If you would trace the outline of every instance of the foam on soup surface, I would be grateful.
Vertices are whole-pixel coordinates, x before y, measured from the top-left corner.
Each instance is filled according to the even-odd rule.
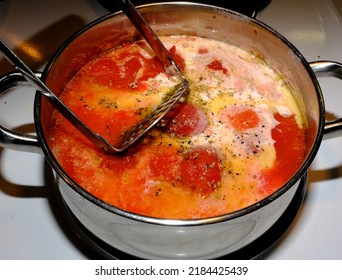
[[[128,211],[154,217],[189,219],[215,216],[238,210],[262,200],[283,185],[296,171],[304,161],[306,122],[291,89],[278,73],[256,56],[230,44],[206,38],[187,36],[166,36],[161,38],[190,82],[190,93],[170,111],[165,118],[138,143],[122,154],[108,155],[99,150],[77,131],[57,112],[53,114],[50,133],[48,140],[56,159],[70,177],[91,194],[108,203]],[[161,65],[144,42],[140,41],[118,47],[95,58],[79,71],[66,87],[61,98],[85,123],[113,143],[118,143],[123,132],[141,120],[177,81],[166,75]]]

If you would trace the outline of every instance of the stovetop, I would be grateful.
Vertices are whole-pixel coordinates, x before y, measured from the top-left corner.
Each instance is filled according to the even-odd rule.
[[[83,238],[67,221],[61,201],[55,196],[50,169],[41,155],[14,151],[0,148],[0,259],[92,259],[101,257],[92,246],[87,246]],[[304,200],[289,226],[271,247],[257,258],[263,259],[342,259],[342,222],[340,218],[342,211],[342,160],[341,137],[323,142],[309,172]],[[104,7],[98,0],[51,0],[47,1],[39,0],[24,1],[18,0],[0,0],[0,36],[33,70],[42,70],[46,62],[58,47],[74,32],[93,20],[108,13],[108,7]],[[264,22],[282,34],[300,50],[308,61],[324,59],[342,62],[342,0],[273,0],[259,9],[256,18]],[[23,132],[34,132],[32,110],[34,90],[27,88],[19,88],[15,92],[0,99],[0,123],[5,126]],[[342,87],[342,82],[331,78],[319,79],[324,94],[327,111],[327,118],[334,118],[341,115],[342,96],[340,92]],[[0,55],[0,75],[13,69]]]

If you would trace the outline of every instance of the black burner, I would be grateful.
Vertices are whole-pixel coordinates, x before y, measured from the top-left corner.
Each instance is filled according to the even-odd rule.
[[[274,244],[280,239],[290,226],[294,220],[299,210],[305,195],[307,183],[307,174],[305,174],[301,180],[300,184],[290,204],[283,214],[273,226],[269,230],[256,240],[243,248],[237,251],[219,258],[217,259],[232,260],[243,260],[260,258],[271,249]],[[78,248],[90,259],[112,259],[129,260],[138,259],[137,257],[127,254],[112,247],[98,238],[82,225],[72,213],[65,207],[63,209],[59,209],[60,215],[62,210],[63,210],[64,217],[63,221],[68,223],[67,228],[73,230],[69,232],[69,237]]]
[[[221,7],[229,9],[246,15],[252,17],[256,17],[257,13],[267,6],[271,0],[202,0],[198,1],[191,1],[193,2],[207,4]],[[119,11],[117,4],[116,6],[115,1],[102,0],[98,0],[98,2],[111,12]],[[136,6],[151,3],[155,3],[154,1],[148,0],[130,0]],[[181,2],[183,1],[160,1],[158,2]]]

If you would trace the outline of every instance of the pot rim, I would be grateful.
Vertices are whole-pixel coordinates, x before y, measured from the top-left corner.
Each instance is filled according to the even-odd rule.
[[[251,213],[267,205],[285,193],[297,183],[304,176],[315,157],[323,138],[325,120],[324,115],[325,109],[323,96],[319,84],[315,75],[309,64],[299,50],[283,36],[275,30],[266,24],[258,20],[228,9],[206,4],[187,2],[172,2],[154,3],[137,6],[137,9],[152,8],[155,6],[173,7],[190,5],[203,8],[215,10],[233,15],[243,20],[253,23],[271,33],[284,43],[302,63],[308,73],[315,88],[318,100],[319,108],[319,122],[317,130],[317,134],[313,146],[306,159],[294,175],[285,184],[272,194],[257,202],[251,205],[236,211],[221,215],[207,218],[189,219],[173,219],[157,218],[134,213],[119,208],[109,204],[97,198],[85,190],[70,178],[64,171],[55,158],[46,141],[40,119],[40,112],[42,95],[37,91],[34,102],[34,121],[36,128],[38,138],[45,156],[50,165],[57,174],[75,191],[89,201],[98,206],[114,214],[137,221],[147,223],[166,226],[192,226],[212,224],[234,219]],[[123,13],[119,11],[101,17],[91,22],[75,33],[64,42],[50,59],[43,71],[42,76],[43,82],[47,78],[49,71],[52,67],[55,61],[73,40],[83,33],[100,23]]]

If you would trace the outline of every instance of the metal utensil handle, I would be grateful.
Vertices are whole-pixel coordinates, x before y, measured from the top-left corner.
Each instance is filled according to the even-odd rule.
[[[157,56],[158,58],[164,66],[166,71],[172,75],[179,76],[177,77],[182,77],[182,74],[178,66],[175,62],[173,58],[158,37],[146,21],[134,7],[132,3],[128,0],[117,0],[116,2],[122,10],[129,18],[136,28],[144,38]]]
[[[330,61],[314,61],[309,63],[312,69],[315,73],[317,77],[335,77],[341,79],[342,79],[342,64],[338,62]],[[324,134],[323,138],[324,140],[342,136],[342,118],[340,118],[335,120],[326,122],[324,128]]]
[[[0,125],[0,146],[4,148],[19,151],[30,152],[40,154],[42,154],[42,152],[39,141],[35,135],[21,133],[10,130]],[[21,86],[25,86],[29,83],[27,81],[20,72],[12,72],[0,77],[0,97],[7,92],[10,93],[10,89]]]
[[[93,131],[76,116],[55,94],[37,77],[29,67],[24,64],[4,42],[0,40],[0,49],[1,51],[12,65],[14,66],[16,70],[20,72],[34,88],[40,91],[43,95],[47,97],[54,107],[72,124],[84,135],[93,143],[98,147],[107,152],[113,152],[114,147],[98,134]]]

